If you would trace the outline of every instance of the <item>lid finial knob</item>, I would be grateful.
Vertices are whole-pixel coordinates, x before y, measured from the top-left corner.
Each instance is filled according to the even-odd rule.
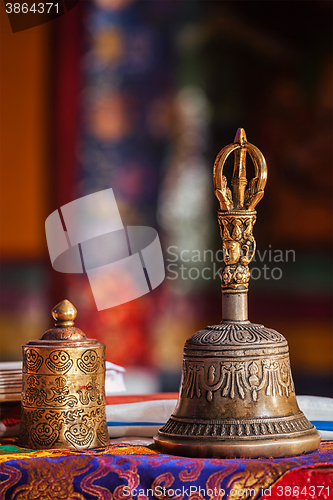
[[[52,316],[55,320],[55,327],[59,328],[63,328],[70,327],[74,326],[74,321],[77,315],[77,311],[73,304],[69,300],[65,299],[59,303],[53,308],[51,312]]]

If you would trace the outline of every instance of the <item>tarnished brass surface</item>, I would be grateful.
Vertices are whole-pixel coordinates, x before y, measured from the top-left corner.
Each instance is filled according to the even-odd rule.
[[[250,323],[247,316],[247,294],[250,275],[248,266],[254,255],[256,246],[252,230],[256,219],[255,207],[263,195],[267,177],[266,162],[261,152],[254,146],[246,142],[245,130],[239,129],[233,144],[223,149],[217,157],[214,167],[215,192],[220,204],[218,219],[220,225],[225,264],[222,274],[222,323],[206,327],[193,335],[185,342],[182,377],[178,402],[173,414],[154,439],[159,450],[171,454],[198,457],[242,457],[246,458],[291,456],[315,450],[320,443],[320,435],[298,408],[290,366],[288,344],[283,335],[262,325]],[[231,182],[233,193],[229,190],[223,171],[223,164],[231,151],[235,151],[234,174]],[[251,180],[246,191],[246,152],[251,156],[255,169],[255,178]]]
[[[56,322],[54,328],[47,331],[40,340],[33,340],[22,346],[23,354],[23,382],[21,420],[19,441],[21,446],[34,449],[57,448],[69,448],[82,449],[106,446],[109,442],[105,411],[105,346],[92,339],[87,339],[84,333],[73,325],[77,311],[69,301],[64,300],[51,311]]]

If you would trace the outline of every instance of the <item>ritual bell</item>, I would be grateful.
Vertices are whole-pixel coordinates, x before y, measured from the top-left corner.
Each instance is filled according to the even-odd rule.
[[[105,345],[93,339],[88,339],[82,331],[74,326],[77,310],[68,300],[64,300],[52,309],[52,315],[55,320],[55,328],[49,330],[38,340],[33,340],[22,346],[23,362],[21,417],[19,440],[20,446],[35,449],[59,448],[86,449],[106,446],[109,442],[105,409]]]
[[[244,130],[239,128],[233,143],[222,149],[216,159],[213,172],[215,193],[220,205],[218,219],[222,241],[225,266],[221,272],[222,290],[222,320],[220,324],[208,326],[192,335],[185,343],[182,376],[179,397],[174,413],[154,438],[158,450],[170,454],[194,457],[241,457],[245,458],[290,456],[314,451],[320,443],[320,434],[299,409],[291,372],[287,340],[279,332],[248,320],[247,309],[247,296],[250,273],[248,266],[255,254],[256,244],[253,234],[253,227],[256,221],[256,206],[263,196],[267,178],[267,168],[265,158],[259,149],[248,142]],[[230,189],[223,169],[226,159],[234,151],[234,166]],[[246,153],[252,158],[255,174],[247,186],[246,167]]]

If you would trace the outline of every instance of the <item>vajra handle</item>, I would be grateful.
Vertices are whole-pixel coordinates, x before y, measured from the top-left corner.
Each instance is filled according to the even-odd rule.
[[[256,244],[253,234],[253,227],[256,221],[256,214],[255,207],[264,195],[264,190],[267,178],[267,168],[265,158],[259,149],[248,142],[244,130],[240,128],[236,134],[234,142],[221,150],[215,160],[213,173],[214,185],[214,191],[220,205],[218,213],[218,218],[223,246],[223,251],[225,266],[222,271],[222,294],[247,294],[250,277],[249,265],[255,254]],[[223,169],[226,159],[234,151],[234,167],[230,190],[226,177],[223,173]],[[246,156],[248,152],[254,165],[255,177],[248,182],[246,175]]]

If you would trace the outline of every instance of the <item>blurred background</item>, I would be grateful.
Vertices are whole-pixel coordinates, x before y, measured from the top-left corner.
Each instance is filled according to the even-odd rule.
[[[129,393],[178,391],[184,340],[197,330],[221,320],[221,299],[218,269],[222,268],[219,231],[216,218],[217,202],[213,195],[212,166],[219,149],[233,142],[237,127],[245,128],[248,140],[265,154],[269,175],[264,197],[258,206],[258,218],[254,231],[259,251],[254,261],[249,300],[249,319],[277,330],[287,337],[297,393],[332,397],[333,346],[332,309],[332,2],[318,1],[96,0],[80,2],[66,14],[45,24],[13,34],[1,1],[1,185],[0,189],[1,361],[20,360],[22,343],[39,337],[52,325],[51,308],[66,297],[78,308],[77,327],[107,345],[107,359],[126,368]],[[86,275],[62,274],[52,270],[47,248],[44,225],[47,215],[73,199],[112,187],[125,225],[148,225],[158,229],[166,265],[166,280],[149,294],[130,302],[98,313]]]

